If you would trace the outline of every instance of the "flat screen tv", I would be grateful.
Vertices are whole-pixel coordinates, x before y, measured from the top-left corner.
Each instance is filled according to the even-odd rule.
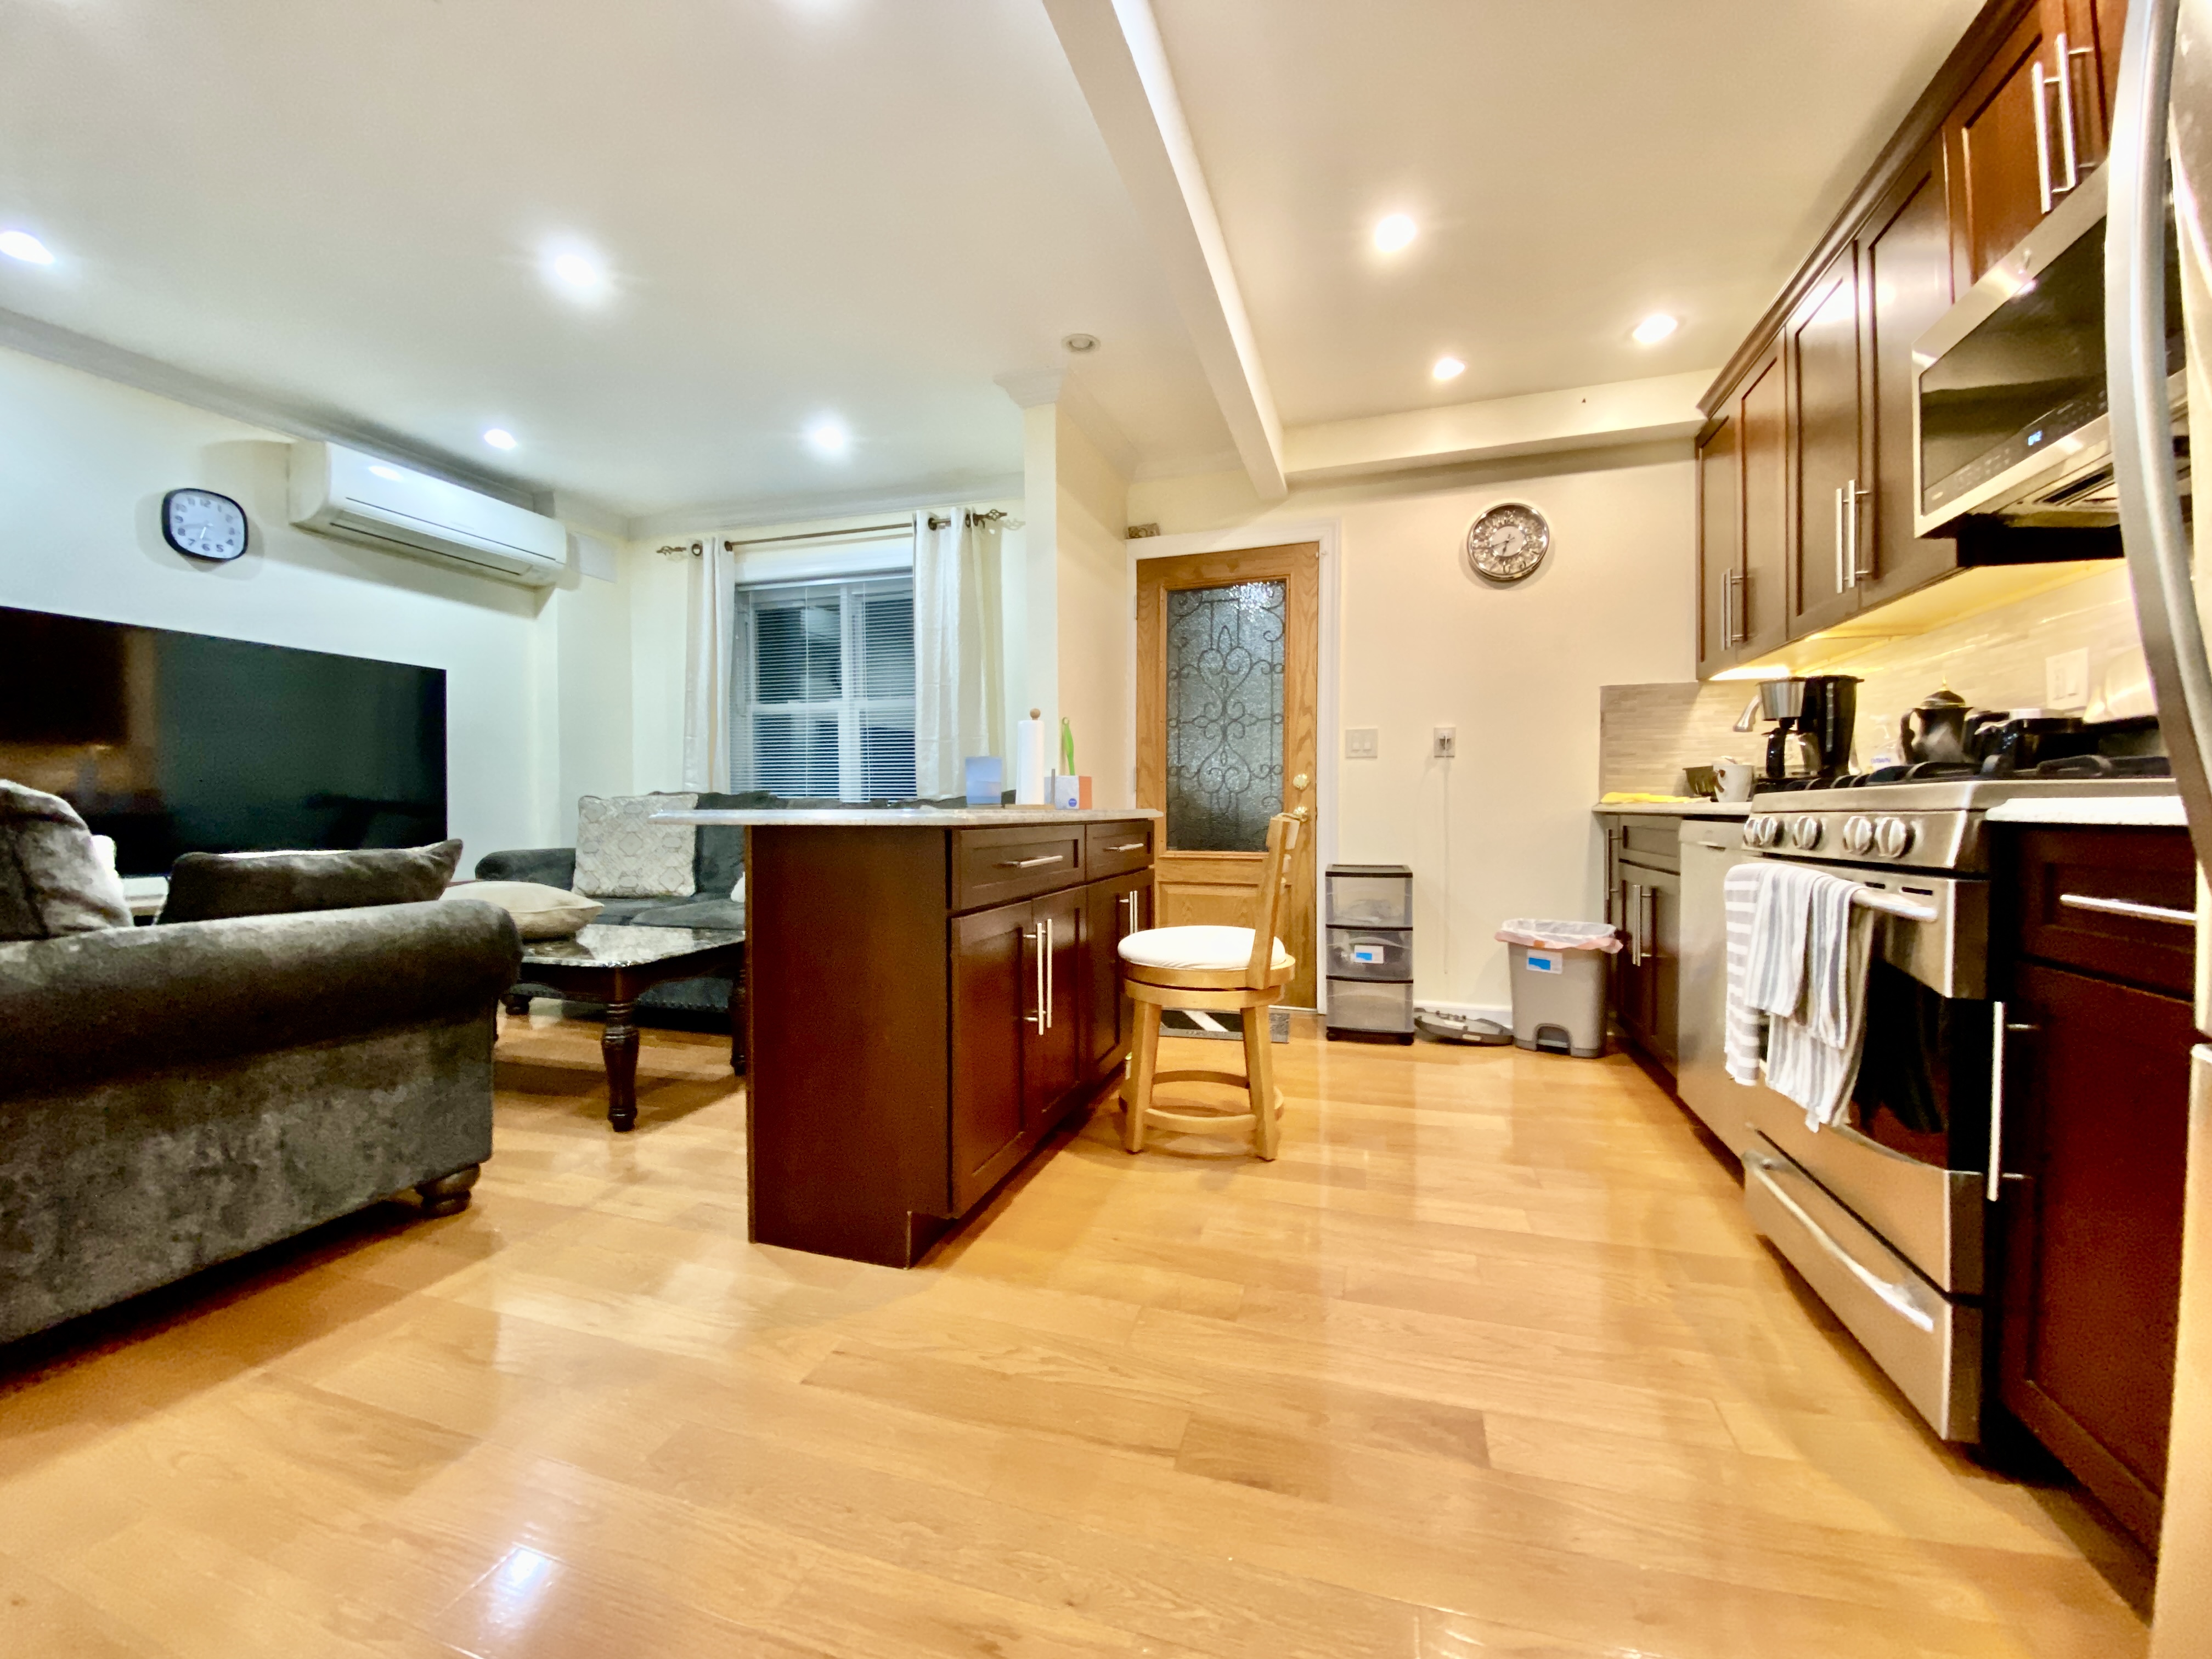
[[[443,838],[447,833],[446,671],[0,606],[0,776],[68,799],[96,832],[114,837],[122,874],[164,875],[180,853],[412,846]]]

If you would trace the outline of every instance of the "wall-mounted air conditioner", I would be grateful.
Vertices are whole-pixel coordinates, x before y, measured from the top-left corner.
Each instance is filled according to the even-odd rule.
[[[295,526],[534,586],[554,584],[566,568],[568,536],[559,521],[469,489],[331,444],[302,441],[293,445],[289,466],[290,520]]]

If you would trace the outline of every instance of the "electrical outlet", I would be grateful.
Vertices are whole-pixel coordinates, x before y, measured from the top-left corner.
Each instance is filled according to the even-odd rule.
[[[1431,756],[1436,758],[1453,758],[1455,755],[1455,726],[1439,726],[1433,729]]]
[[[2089,653],[2086,647],[2046,656],[2046,708],[2063,710],[2084,708],[2089,701]]]
[[[1349,759],[1376,759],[1378,755],[1378,728],[1345,728],[1345,758]]]

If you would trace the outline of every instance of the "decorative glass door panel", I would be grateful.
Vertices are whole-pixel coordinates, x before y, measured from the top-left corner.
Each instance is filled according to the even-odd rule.
[[[1284,684],[1287,584],[1278,579],[1168,591],[1166,599],[1166,846],[1174,851],[1263,851],[1268,822],[1284,805]]]

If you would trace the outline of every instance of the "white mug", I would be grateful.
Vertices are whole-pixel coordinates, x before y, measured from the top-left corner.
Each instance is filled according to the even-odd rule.
[[[1723,757],[1713,763],[1713,769],[1719,781],[1718,799],[1723,802],[1747,802],[1753,797],[1756,775],[1751,764]]]

